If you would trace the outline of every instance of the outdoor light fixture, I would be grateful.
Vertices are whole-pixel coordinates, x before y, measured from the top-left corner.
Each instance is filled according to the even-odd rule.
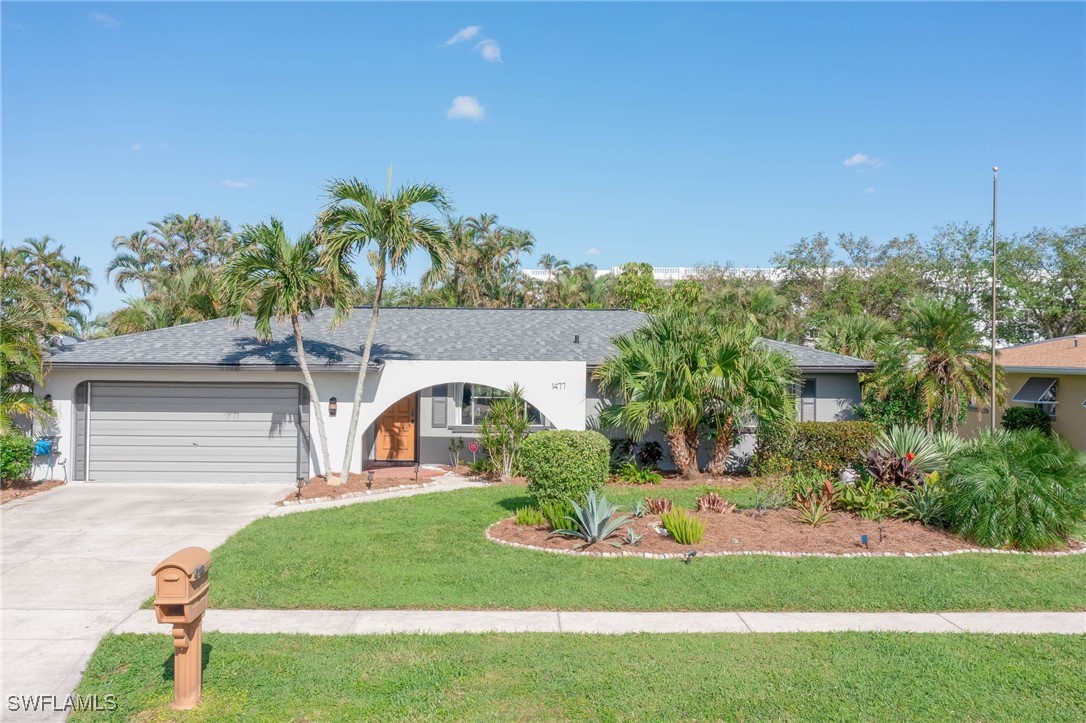
[[[417,462],[414,464],[414,468],[415,482],[418,483],[419,479],[420,466]]]
[[[335,417],[337,413],[337,398],[334,396],[329,399],[328,408],[328,412],[330,417]]]
[[[51,394],[45,394],[44,397],[44,403],[47,408],[51,408],[52,406],[53,399]]]
[[[372,489],[373,482],[374,478],[374,470],[368,470],[366,474],[367,474],[366,486],[368,490]]]
[[[300,499],[301,497],[302,489],[305,484],[305,481],[303,477],[298,477],[296,481],[297,489],[297,498]]]
[[[697,554],[696,550],[691,550],[684,554],[684,563],[689,565],[692,560]]]
[[[863,547],[867,548],[868,546],[868,535],[864,534],[859,538]]]

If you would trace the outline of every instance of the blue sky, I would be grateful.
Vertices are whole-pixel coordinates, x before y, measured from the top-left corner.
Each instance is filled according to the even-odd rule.
[[[428,179],[446,187],[461,214],[498,213],[503,223],[533,230],[540,250],[606,267],[634,259],[672,266],[714,261],[756,266],[805,235],[844,231],[884,239],[954,221],[989,222],[991,165],[1000,165],[1000,230],[1083,224],[1086,214],[1086,5],[985,3],[920,4],[483,4],[103,3],[37,4],[4,2],[2,9],[3,237],[7,243],[49,233],[90,264],[100,285],[95,309],[108,310],[121,300],[103,278],[112,240],[170,212],[218,214],[238,225],[279,214],[293,233],[305,230],[322,204],[322,185],[331,177],[357,176],[382,185],[391,162],[395,181]],[[445,44],[464,28],[470,39]]]

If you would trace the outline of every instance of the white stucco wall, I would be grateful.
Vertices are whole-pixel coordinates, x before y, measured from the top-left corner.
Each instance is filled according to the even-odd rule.
[[[518,383],[523,387],[525,398],[542,412],[555,427],[563,429],[585,429],[585,364],[581,362],[506,362],[388,361],[382,369],[368,374],[351,466],[354,471],[360,470],[369,451],[362,440],[362,435],[384,410],[404,396],[437,384],[464,382],[483,384],[502,389]],[[304,382],[299,371],[161,369],[132,367],[128,369],[53,369],[39,393],[51,395],[56,414],[44,427],[34,430],[35,435],[56,435],[58,452],[50,469],[45,458],[36,459],[34,479],[58,478],[72,481],[69,459],[73,456],[75,386],[84,381],[254,382]],[[310,452],[311,473],[316,474],[322,469],[315,415],[321,413],[325,419],[332,467],[338,470],[344,454],[351,414],[356,375],[350,372],[312,370],[318,397],[312,400],[310,428],[313,440]],[[331,397],[337,397],[337,417],[329,417],[326,408]]]

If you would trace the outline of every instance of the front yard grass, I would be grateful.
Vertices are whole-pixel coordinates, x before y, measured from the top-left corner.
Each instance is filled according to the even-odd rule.
[[[507,547],[484,539],[484,528],[530,502],[521,486],[497,486],[395,499],[258,520],[234,536],[213,553],[211,604],[218,608],[333,609],[476,609],[829,611],[1086,610],[1086,555],[1059,557],[989,554],[968,554],[929,558],[787,558],[764,556],[700,558],[694,561],[576,557]],[[671,497],[691,507],[697,491],[648,488],[607,490],[609,497],[629,504],[646,495]],[[740,489],[730,496],[750,494]]]
[[[79,694],[115,695],[119,708],[111,713],[76,713],[70,720],[451,720],[801,720],[806,721],[891,720],[1080,721],[1086,719],[1086,646],[1079,636],[1001,636],[938,634],[699,634],[599,636],[570,634],[400,635],[328,637],[207,633],[202,706],[187,713],[172,711],[171,644],[168,635],[123,635],[106,637],[88,665]]]

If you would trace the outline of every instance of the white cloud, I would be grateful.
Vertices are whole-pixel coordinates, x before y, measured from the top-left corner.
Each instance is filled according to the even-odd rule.
[[[475,47],[483,58],[490,62],[501,62],[502,60],[500,47],[496,40],[490,39],[484,39],[478,43]]]
[[[237,180],[225,179],[221,181],[221,185],[231,189],[241,189],[248,188],[251,184],[251,182],[246,180]]]
[[[588,249],[585,253],[586,256],[595,256],[600,254],[600,249],[593,247]]]
[[[131,150],[137,152],[144,150],[144,147],[142,143],[136,143],[131,145]]]
[[[0,25],[6,28],[17,31],[21,31],[25,30],[25,26],[20,22],[0,17]]]
[[[843,165],[846,167],[864,167],[877,168],[884,165],[884,161],[873,157],[863,153],[856,153],[844,160]]]
[[[874,187],[869,187],[865,189],[864,193],[869,194],[876,192]]]
[[[120,27],[120,22],[115,18],[109,15],[95,11],[91,11],[88,16],[90,20],[95,22],[104,28],[111,29],[116,29]]]
[[[482,31],[482,25],[471,25],[460,30],[442,44],[446,47],[473,39]]]
[[[481,121],[485,116],[485,107],[481,105],[476,97],[472,96],[456,96],[446,114],[447,119],[451,120],[466,119],[476,121]]]

